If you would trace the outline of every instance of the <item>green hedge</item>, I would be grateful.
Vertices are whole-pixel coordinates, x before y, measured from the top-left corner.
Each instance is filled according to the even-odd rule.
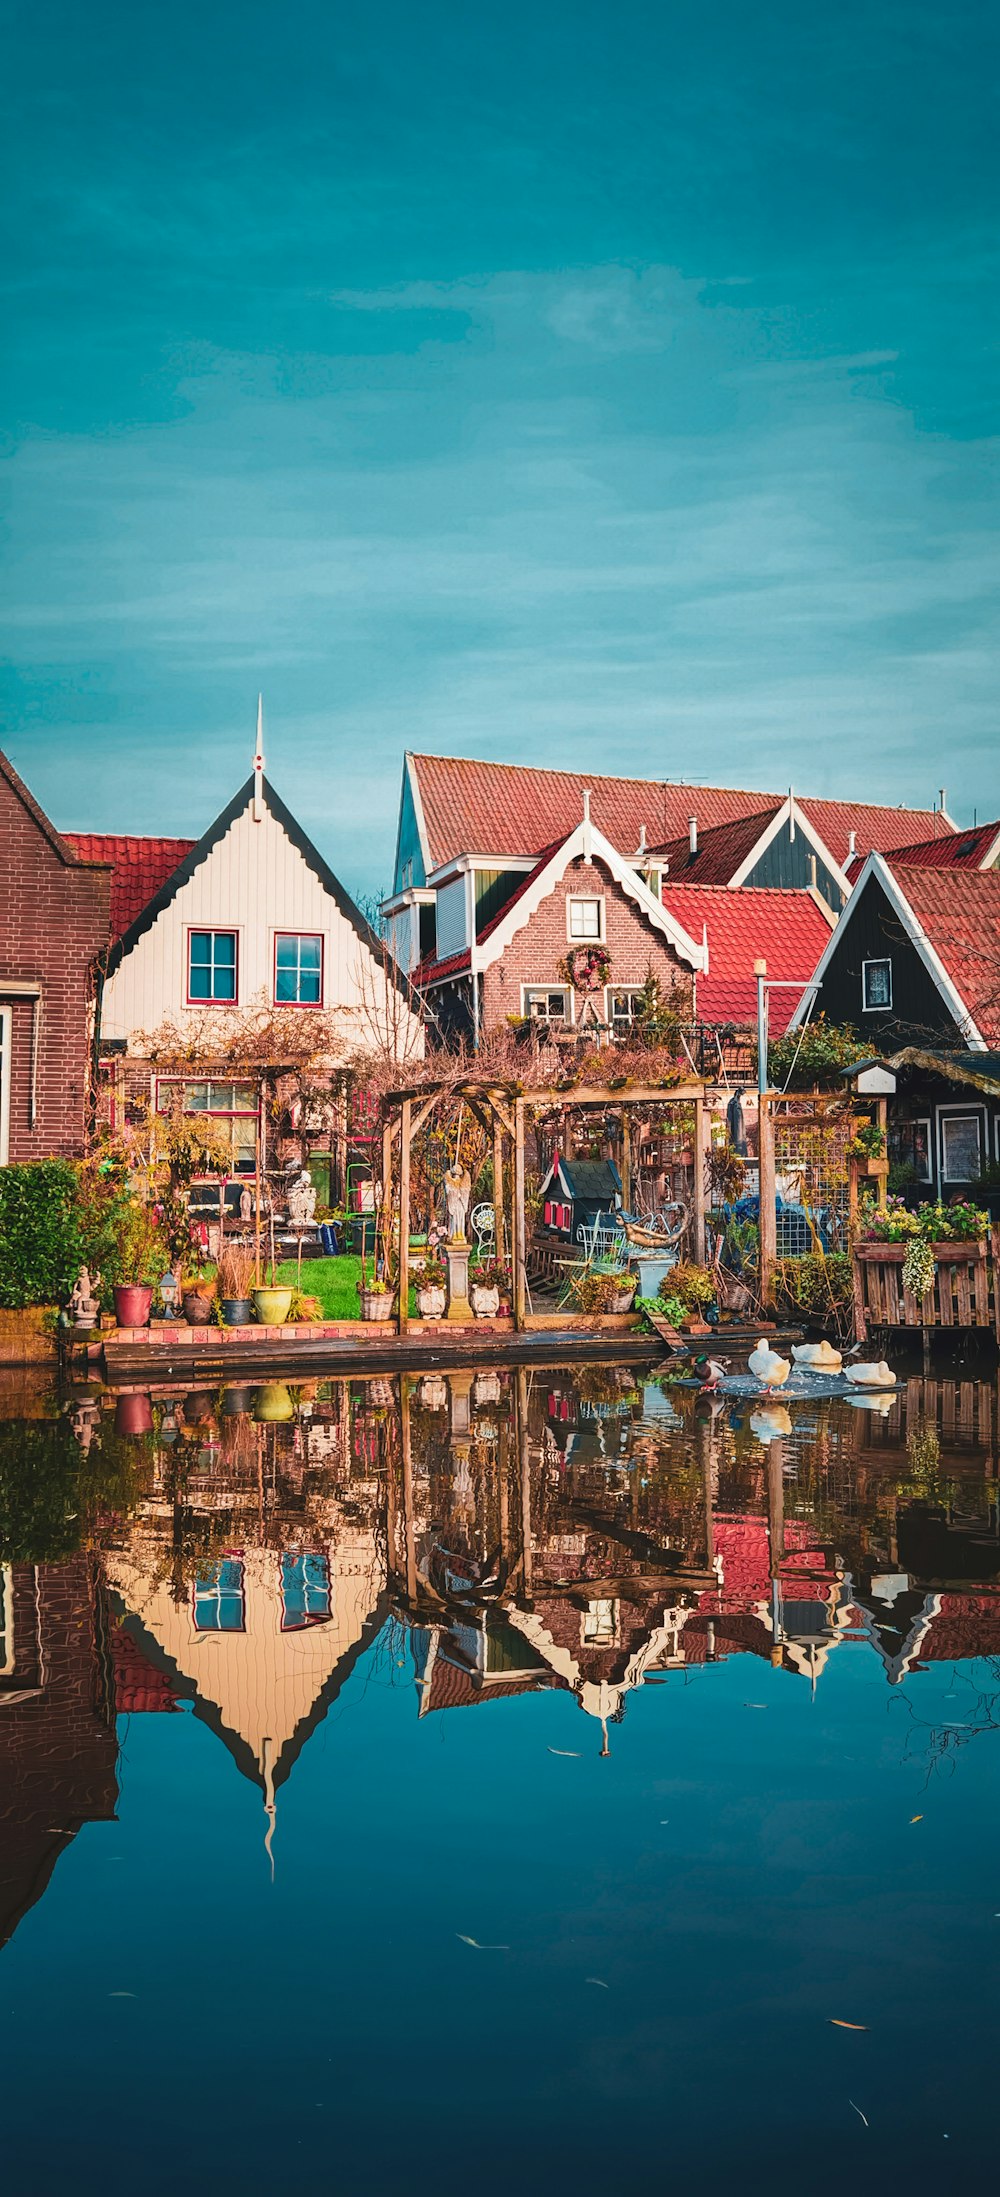
[[[81,1263],[81,1230],[77,1199],[78,1183],[77,1170],[70,1161],[55,1159],[0,1168],[0,1307],[14,1309],[35,1305],[61,1304],[69,1294]]]

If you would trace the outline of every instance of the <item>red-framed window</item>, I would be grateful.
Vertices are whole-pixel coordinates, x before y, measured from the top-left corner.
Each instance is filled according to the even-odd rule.
[[[191,927],[187,935],[187,1003],[196,1005],[211,1004],[235,1004],[238,999],[238,932],[234,929],[207,929]]]
[[[280,931],[275,933],[274,952],[274,1004],[321,1008],[323,1001],[324,959],[324,941],[322,935]]]
[[[185,1114],[209,1114],[228,1125],[231,1153],[231,1170],[234,1175],[249,1175],[255,1171],[259,1122],[260,1101],[256,1085],[224,1077],[207,1077],[194,1079],[159,1078],[156,1087],[156,1108],[159,1113],[167,1113],[180,1097],[181,1109]]]

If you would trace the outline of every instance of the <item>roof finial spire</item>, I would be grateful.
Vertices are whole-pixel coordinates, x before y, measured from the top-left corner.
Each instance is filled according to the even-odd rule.
[[[589,863],[592,857],[591,818],[590,806],[591,792],[589,788],[584,788],[583,793],[583,817],[582,821],[583,831],[582,853],[584,861]]]
[[[263,750],[263,719],[262,694],[258,694],[256,742],[253,766],[254,779],[253,802],[253,821],[260,822],[263,817],[263,777],[265,760]]]

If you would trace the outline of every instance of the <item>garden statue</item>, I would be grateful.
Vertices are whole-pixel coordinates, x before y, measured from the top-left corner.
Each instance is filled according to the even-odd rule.
[[[79,1328],[90,1329],[96,1324],[99,1308],[98,1300],[94,1294],[94,1286],[100,1283],[100,1276],[95,1274],[93,1286],[88,1268],[82,1266],[69,1301],[71,1323]]]
[[[456,1165],[446,1168],[444,1176],[444,1190],[449,1240],[454,1241],[464,1241],[466,1234],[466,1222],[471,1195],[472,1183],[468,1168]]]
[[[242,1224],[247,1225],[253,1218],[253,1198],[249,1187],[244,1186],[240,1193],[239,1206],[239,1217]]]
[[[316,1188],[308,1171],[303,1169],[296,1182],[290,1184],[287,1195],[289,1223],[295,1227],[308,1227],[314,1225],[317,1196]]]

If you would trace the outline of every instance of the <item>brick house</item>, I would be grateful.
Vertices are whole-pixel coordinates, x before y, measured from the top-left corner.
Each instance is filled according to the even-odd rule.
[[[82,1154],[86,1140],[91,1088],[91,1065],[98,972],[110,941],[110,870],[105,862],[84,859],[56,831],[6,758],[0,752],[0,1164]]]
[[[684,981],[694,1039],[714,1062],[717,1029],[754,1024],[756,1011],[755,961],[764,958],[770,979],[805,983],[852,888],[849,872],[859,849],[891,849],[910,839],[948,847],[959,838],[943,806],[927,811],[604,777],[408,754],[404,764],[394,887],[382,908],[396,957],[425,998],[439,1044],[521,1018],[557,1023],[566,1031],[593,1022],[609,1037],[627,1035],[637,994],[651,971],[679,1005]],[[559,967],[588,938],[611,961],[608,974],[582,994]],[[601,876],[590,884],[580,868],[546,895],[540,889],[573,845],[572,862],[585,863],[579,834],[586,827]],[[795,994],[772,992],[772,1034],[779,1034]],[[600,902],[578,918],[607,928],[574,932],[572,903]]]

